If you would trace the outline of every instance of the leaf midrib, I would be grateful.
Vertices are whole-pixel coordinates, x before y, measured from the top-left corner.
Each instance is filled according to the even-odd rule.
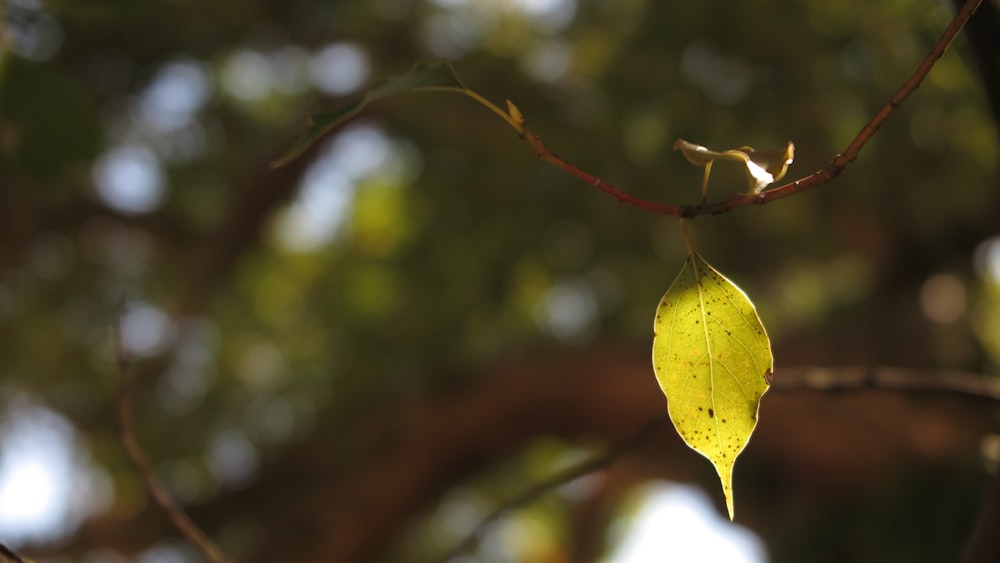
[[[708,359],[710,390],[709,395],[712,413],[717,414],[717,407],[715,399],[716,386],[714,368],[714,358],[712,352],[711,340],[708,329],[708,322],[704,297],[704,290],[701,279],[701,269],[699,263],[699,258],[696,254],[692,253],[690,257],[695,280],[695,284],[699,302],[699,308]],[[710,416],[711,422],[716,432],[716,438],[718,446],[718,451],[721,452],[723,440],[721,436],[721,431],[720,426],[715,416]]]

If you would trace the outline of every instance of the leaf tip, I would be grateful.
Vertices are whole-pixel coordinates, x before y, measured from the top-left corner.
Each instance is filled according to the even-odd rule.
[[[736,511],[733,507],[733,474],[732,467],[729,467],[729,470],[724,473],[719,470],[719,477],[722,481],[722,493],[726,498],[726,509],[729,513],[729,521],[732,522],[736,515]]]

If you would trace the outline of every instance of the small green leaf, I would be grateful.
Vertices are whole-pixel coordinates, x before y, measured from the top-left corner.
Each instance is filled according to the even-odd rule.
[[[464,93],[468,91],[449,64],[445,63],[423,63],[415,65],[408,73],[395,77],[384,79],[376,83],[362,98],[350,105],[328,112],[311,115],[307,123],[307,129],[303,134],[283,156],[271,162],[272,168],[282,166],[300,155],[321,137],[338,125],[357,114],[369,103],[401,92],[421,90],[450,90]]]
[[[773,366],[769,339],[752,303],[742,291],[709,264],[692,249],[684,265],[658,306],[654,324],[653,361],[655,374],[668,402],[668,413],[675,427],[685,442],[712,462],[720,478],[730,518],[733,518],[732,470],[736,458],[745,447],[756,425],[760,399],[768,388]]]

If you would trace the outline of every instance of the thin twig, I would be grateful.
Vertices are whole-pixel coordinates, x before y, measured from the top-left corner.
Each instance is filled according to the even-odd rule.
[[[620,202],[660,214],[679,216],[685,216],[690,215],[686,212],[687,206],[660,203],[633,196],[622,191],[601,179],[579,168],[550,150],[542,142],[536,133],[526,130],[522,136],[532,147],[540,159],[561,169],[619,200]]]
[[[826,184],[837,176],[856,159],[860,151],[879,128],[905,99],[918,87],[934,65],[942,56],[980,4],[982,0],[968,0],[950,23],[928,54],[909,78],[883,107],[864,126],[851,143],[826,166],[805,177],[759,193],[747,193],[737,194],[725,200],[709,204],[685,205],[666,204],[632,196],[595,176],[575,166],[546,147],[535,133],[521,127],[520,135],[532,146],[539,158],[558,167],[626,204],[659,214],[691,218],[700,215],[715,215],[725,213],[733,209],[750,205],[761,205],[780,199]]]
[[[116,352],[119,381],[119,393],[117,405],[120,440],[129,460],[142,479],[148,492],[156,504],[168,517],[176,529],[204,555],[211,563],[232,563],[213,542],[188,516],[159,481],[155,475],[151,465],[143,452],[133,429],[131,381],[127,355],[124,348],[121,332],[120,318],[113,323],[112,336]]]
[[[659,417],[646,423],[631,436],[613,445],[603,453],[566,469],[536,484],[502,504],[480,522],[466,538],[444,557],[444,561],[448,562],[472,549],[491,526],[509,513],[533,502],[550,491],[574,480],[609,466],[624,454],[642,444],[664,425],[667,419],[663,417]]]

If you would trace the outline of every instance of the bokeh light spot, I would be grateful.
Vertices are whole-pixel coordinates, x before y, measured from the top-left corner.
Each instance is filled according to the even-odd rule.
[[[766,560],[765,548],[762,541],[747,529],[724,520],[701,489],[689,485],[671,484],[660,484],[644,490],[640,504],[620,542],[604,563],[660,563],[664,560],[707,563],[760,563]]]
[[[932,276],[925,281],[920,290],[919,299],[922,312],[928,319],[941,324],[951,323],[962,317],[966,311],[967,295],[963,282],[956,276],[952,274],[938,274]]]
[[[310,74],[314,85],[322,91],[331,95],[345,95],[355,91],[365,84],[369,76],[369,64],[366,55],[362,49],[355,45],[347,43],[334,43],[323,48],[313,56],[310,65]]]
[[[136,145],[124,145],[111,148],[100,157],[92,171],[93,180],[98,195],[108,206],[123,213],[132,214],[141,214],[151,212],[159,206],[163,195],[163,174],[158,158],[149,148]]]
[[[221,76],[221,83],[226,92],[238,99],[249,102],[259,101],[269,95],[275,84],[275,78],[273,70],[267,58],[262,54],[256,51],[248,49],[240,49],[231,54],[223,64]]]

